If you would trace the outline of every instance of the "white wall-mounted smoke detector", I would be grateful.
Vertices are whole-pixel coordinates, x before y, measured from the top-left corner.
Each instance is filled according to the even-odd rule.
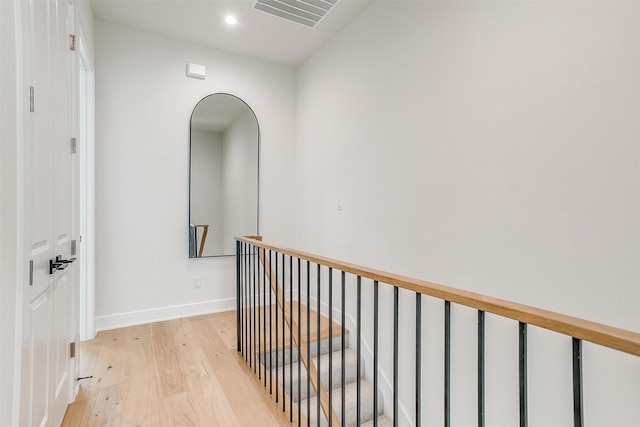
[[[252,8],[292,22],[300,24],[310,28],[316,27],[341,0],[253,0]]]
[[[206,75],[206,67],[203,65],[192,63],[188,63],[187,66],[186,71],[186,75],[189,77],[200,79],[205,79]]]

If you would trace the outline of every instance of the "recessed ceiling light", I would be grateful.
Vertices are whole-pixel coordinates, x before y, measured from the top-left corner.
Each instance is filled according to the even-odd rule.
[[[237,20],[235,16],[230,14],[225,17],[225,22],[230,25],[235,25],[237,22]]]

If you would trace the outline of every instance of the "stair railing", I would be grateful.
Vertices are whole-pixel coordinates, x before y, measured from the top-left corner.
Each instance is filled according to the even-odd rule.
[[[263,385],[289,415],[289,421],[299,426],[326,425],[333,427],[363,424],[361,403],[362,315],[362,278],[369,279],[373,282],[373,369],[373,426],[378,427],[378,411],[379,283],[393,287],[393,338],[392,422],[395,427],[399,424],[398,387],[399,288],[415,293],[415,400],[414,426],[421,426],[422,388],[421,373],[423,295],[444,301],[444,424],[449,427],[451,419],[451,304],[477,309],[477,425],[485,426],[485,314],[489,313],[518,322],[519,380],[519,426],[528,426],[527,330],[530,324],[571,338],[573,420],[576,427],[584,425],[582,369],[583,365],[582,342],[586,341],[614,350],[640,357],[640,334],[630,331],[529,306],[332,259],[263,242],[261,236],[236,237],[237,348]],[[345,314],[346,274],[356,277],[356,396],[355,414],[347,414],[345,391],[345,348],[348,344]],[[333,377],[333,342],[336,331],[340,342],[340,377],[337,384]],[[333,276],[340,272],[340,308],[333,305]],[[321,366],[320,345],[325,336],[329,347],[328,367]],[[301,379],[303,365],[306,370],[306,407],[300,404],[303,385]],[[326,304],[327,331],[322,332],[322,304]],[[341,389],[339,402],[334,402],[332,390],[339,384]],[[316,297],[313,308],[311,274],[314,269]],[[319,396],[315,408],[311,408],[311,389]],[[321,286],[327,286],[327,303],[322,302]],[[289,384],[286,388],[286,356],[289,362]],[[322,372],[328,372],[328,385],[323,385]],[[315,338],[316,358],[312,357],[311,345]],[[294,379],[293,362],[297,362],[297,383]],[[333,310],[340,312],[340,319],[335,324]],[[294,403],[294,395],[298,396],[298,404]],[[321,277],[325,269],[329,276]],[[282,374],[277,368],[282,362]],[[340,407],[340,416],[336,412],[336,407]]]

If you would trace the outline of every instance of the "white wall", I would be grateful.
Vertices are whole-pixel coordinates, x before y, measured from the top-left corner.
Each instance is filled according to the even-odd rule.
[[[195,224],[208,224],[209,228],[202,256],[208,256],[220,254],[222,249],[223,209],[222,211],[223,197],[223,138],[221,133],[201,130],[191,130],[191,200],[190,223]],[[203,235],[203,230],[200,226],[197,231],[198,235],[198,243]],[[199,251],[200,242],[195,250]],[[231,253],[235,253],[235,248]]]
[[[96,69],[96,325],[98,329],[235,307],[235,258],[188,259],[188,148],[189,118],[196,103],[205,96],[214,93],[229,93],[240,97],[255,110],[261,130],[261,233],[289,244],[294,232],[289,226],[293,209],[293,192],[277,192],[279,182],[293,182],[295,102],[295,73],[293,69],[268,63],[102,22],[95,21]],[[206,65],[207,79],[200,80],[184,77],[188,61]],[[202,288],[193,290],[191,284],[193,276],[201,276]]]
[[[640,4],[628,2],[375,2],[299,69],[297,98],[296,193],[297,244],[300,249],[545,308],[636,331],[640,330],[640,17]],[[585,343],[585,416],[591,425],[634,425],[639,418],[640,365],[636,357],[607,356]],[[570,341],[532,329],[530,345],[530,425],[562,425],[571,423]],[[514,425],[517,421],[517,325],[492,318],[488,319],[487,425]],[[463,331],[475,329],[475,311],[453,307],[453,425],[475,424],[475,355],[475,334]],[[437,424],[442,418],[442,304],[429,301],[424,309],[430,323],[423,336],[432,352],[425,373],[424,424]],[[401,397],[406,413],[413,414],[411,368],[403,369]],[[402,312],[401,327],[406,340],[413,333],[411,295],[403,295],[408,307]],[[390,315],[389,293],[381,295],[384,315]],[[387,368],[391,356],[385,345],[380,357]],[[412,366],[412,356],[405,354],[401,366]]]
[[[224,133],[224,140],[223,153],[224,157],[223,168],[223,217],[222,240],[224,253],[235,253],[234,235],[238,233],[245,235],[255,234],[257,225],[256,221],[258,185],[258,172],[257,163],[259,146],[256,142],[259,137],[254,114],[250,110],[236,120]]]

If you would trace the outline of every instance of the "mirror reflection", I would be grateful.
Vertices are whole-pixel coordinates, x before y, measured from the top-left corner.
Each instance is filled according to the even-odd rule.
[[[259,157],[259,131],[257,119],[250,107],[238,97],[228,94],[213,94],[202,99],[193,110],[190,125],[190,159],[189,258],[235,255],[235,235],[258,235],[258,179]]]

